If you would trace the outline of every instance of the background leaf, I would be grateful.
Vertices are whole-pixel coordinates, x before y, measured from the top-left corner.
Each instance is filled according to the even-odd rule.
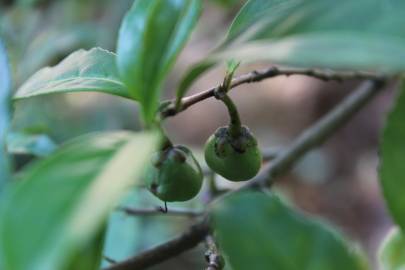
[[[380,247],[378,257],[380,265],[380,270],[398,270],[405,269],[405,256],[404,258],[405,250],[405,239],[403,233],[397,228],[393,228],[387,235],[383,241]]]
[[[399,95],[396,100],[396,102],[386,121],[386,125],[382,137],[382,142],[380,148],[380,158],[381,162],[379,170],[380,181],[386,203],[394,220],[404,232],[405,230],[405,187],[404,183],[405,179],[405,169],[404,165],[405,159],[405,124],[404,120],[405,110],[405,85],[403,80],[402,85]]]
[[[352,250],[348,246],[338,234],[321,223],[308,219],[283,205],[276,197],[258,193],[243,193],[227,198],[224,203],[215,206],[213,214],[215,227],[218,233],[220,246],[228,257],[231,266],[233,270],[264,269],[291,270],[299,269],[312,270],[334,269],[339,270],[343,269],[348,270],[367,269],[364,259]]]
[[[162,83],[173,64],[177,56],[187,40],[199,17],[201,6],[201,0],[139,0],[134,3],[131,9],[124,18],[120,31],[117,48],[117,63],[120,74],[130,90],[131,95],[138,98],[142,106],[143,117],[146,123],[152,122],[155,113],[158,107],[158,102],[160,95]]]
[[[7,149],[8,153],[17,154],[26,154],[33,155],[41,157],[46,156],[50,154],[55,150],[57,146],[47,135],[43,134],[30,134],[18,132],[13,132],[8,134],[7,139]]]
[[[289,10],[294,3],[303,1],[297,0],[288,0],[284,1],[276,0],[252,0],[247,2],[236,16],[231,25],[228,31],[228,33],[221,47],[225,47],[235,41],[239,39],[245,40],[251,38],[251,35],[245,34],[250,30],[250,32],[254,33],[258,26],[262,26],[265,22],[270,21],[281,20],[288,14]],[[273,13],[271,17],[265,17],[271,13]],[[279,5],[278,9],[275,5]],[[252,26],[256,26],[255,28]]]
[[[27,46],[26,50],[21,57],[21,61],[15,64],[19,67],[16,71],[18,76],[18,81],[23,82],[42,67],[59,62],[59,60],[64,58],[74,51],[78,48],[91,48],[95,42],[97,31],[95,31],[98,25],[81,23],[79,26],[65,29],[60,27],[55,26],[37,34],[33,35],[34,39],[30,40],[29,46]],[[35,29],[39,29],[38,25]]]
[[[119,78],[115,65],[115,54],[99,48],[94,48],[88,51],[80,50],[73,53],[56,66],[52,67],[47,67],[37,72],[20,87],[14,97],[16,100],[41,95],[59,93],[89,91],[94,92],[102,92],[127,98],[131,98],[125,86]]]
[[[10,176],[10,163],[8,155],[6,151],[6,137],[7,131],[9,127],[10,117],[10,102],[11,80],[9,70],[8,62],[6,52],[1,41],[0,42],[0,190],[4,184]]]
[[[324,0],[307,1],[303,0],[289,0],[285,1],[275,0],[250,0],[236,18],[231,27],[224,48],[226,57],[233,56],[248,61],[269,60],[275,63],[311,67],[320,67],[354,69],[375,69],[385,71],[401,71],[405,69],[405,63],[397,60],[400,55],[405,55],[405,33],[401,27],[405,22],[405,18],[401,12],[405,7],[405,3],[400,0],[385,1],[377,0],[342,1]]]
[[[90,243],[105,223],[108,213],[114,208],[121,198],[136,182],[142,174],[145,163],[149,161],[150,155],[157,142],[157,138],[154,134],[142,133],[115,132],[103,134],[93,134],[80,137],[66,144],[49,157],[35,164],[23,172],[20,180],[8,188],[2,198],[0,216],[0,259],[3,263],[4,270],[46,270],[63,269],[72,263],[72,259]]]

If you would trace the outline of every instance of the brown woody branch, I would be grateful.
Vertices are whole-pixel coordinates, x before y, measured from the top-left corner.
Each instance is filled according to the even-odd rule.
[[[125,261],[114,264],[104,269],[105,270],[131,270],[135,269],[139,270],[147,268],[179,255],[185,251],[192,249],[204,240],[210,229],[208,224],[208,220],[205,219],[195,224],[186,231],[177,237],[153,248],[145,251]]]
[[[245,190],[273,184],[276,178],[284,174],[302,157],[308,152],[321,144],[331,136],[348,121],[375,96],[378,94],[385,84],[385,80],[377,79],[365,81],[351,94],[327,114],[311,127],[306,130],[287,148],[281,153],[276,155],[275,159],[256,177],[249,182],[238,189],[221,196],[215,200],[220,200],[231,194]],[[209,225],[206,220],[197,223],[191,228],[183,234],[172,240],[135,256],[123,262],[114,265],[104,270],[125,270],[134,269],[141,270],[153,265],[160,263],[167,259],[174,257],[185,251],[194,247],[208,235],[209,231]]]
[[[284,76],[301,75],[308,76],[325,81],[337,81],[339,82],[350,79],[373,79],[381,80],[382,76],[370,72],[348,71],[319,70],[313,69],[287,68],[271,67],[266,69],[253,71],[234,78],[231,83],[230,88],[231,89],[243,84],[257,82],[278,76]],[[187,97],[182,98],[180,107],[177,111],[175,105],[176,101],[174,100],[169,101],[169,103],[161,113],[162,118],[173,116],[185,110],[189,107],[197,103],[214,96],[215,91],[219,89],[221,85],[216,86]]]

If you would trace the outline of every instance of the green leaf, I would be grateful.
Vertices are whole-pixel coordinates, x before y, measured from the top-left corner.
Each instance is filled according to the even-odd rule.
[[[17,132],[13,132],[8,134],[7,139],[7,149],[8,153],[17,154],[28,154],[37,156],[41,157],[46,156],[50,154],[55,150],[57,146],[47,135],[43,134],[30,134]]]
[[[403,234],[399,229],[393,228],[386,236],[381,245],[379,249],[378,256],[380,267],[379,269],[384,270],[400,270],[405,269],[405,238]]]
[[[235,49],[230,49],[215,56],[221,59],[228,59],[232,57],[237,57],[246,63],[263,61],[267,60],[275,63],[293,66],[298,66],[312,68],[332,68],[356,70],[356,69],[371,70],[377,70],[380,72],[387,73],[405,70],[405,62],[400,60],[405,57],[405,39],[391,38],[391,42],[387,42],[387,40],[364,34],[360,36],[344,33],[334,33],[332,34],[320,33],[290,36],[279,40],[252,42]]]
[[[243,61],[258,61],[268,60],[274,63],[310,67],[321,67],[351,69],[370,69],[382,71],[405,71],[405,62],[397,60],[405,55],[405,33],[402,27],[405,23],[405,18],[401,12],[405,7],[405,2],[401,0],[384,1],[378,0],[339,1],[329,0],[315,0],[311,1],[299,0],[250,0],[244,7],[235,19],[230,29],[221,57],[236,57]]]
[[[405,187],[404,183],[405,179],[405,169],[404,165],[405,161],[405,124],[404,120],[405,110],[405,83],[403,80],[400,92],[395,104],[386,121],[386,125],[382,135],[382,141],[380,147],[380,157],[381,163],[379,168],[380,184],[381,184],[385,200],[389,210],[394,220],[404,232],[405,230]]]
[[[130,94],[125,86],[119,78],[115,63],[116,55],[100,48],[94,48],[88,51],[84,50],[79,50],[71,54],[60,63],[53,67],[47,67],[37,72],[20,87],[14,97],[17,100],[41,95],[58,93],[77,92],[87,91],[94,92],[99,92],[130,98]]]
[[[284,1],[276,0],[253,0],[247,2],[240,11],[237,15],[233,21],[226,37],[221,46],[223,48],[229,45],[233,42],[240,40],[244,40],[252,38],[252,34],[256,33],[258,27],[262,27],[265,22],[270,21],[278,21],[278,22],[288,15],[288,11],[292,4],[303,0],[288,0]],[[272,17],[265,17],[271,13],[272,13]],[[274,7],[279,4],[278,8]]]
[[[10,176],[10,163],[7,151],[5,151],[7,131],[9,127],[10,117],[10,101],[11,81],[10,76],[7,56],[6,51],[1,41],[0,42],[0,191],[4,184]]]
[[[99,270],[103,257],[104,244],[105,240],[106,232],[106,226],[104,226],[89,243],[79,250],[69,260],[69,265],[63,269],[67,270]]]
[[[237,270],[260,269],[294,270],[298,269],[309,270],[342,270],[340,269],[351,270],[367,269],[364,258],[355,250],[350,248],[337,232],[333,231],[320,222],[309,219],[284,205],[278,198],[260,193],[249,192],[227,197],[224,202],[215,206],[213,211],[214,223],[218,236],[219,244],[227,256],[232,269]]]
[[[47,158],[36,163],[23,172],[19,180],[6,189],[0,203],[0,260],[3,264],[3,270],[48,270],[63,269],[73,263],[72,259],[87,246],[105,224],[108,214],[116,205],[130,188],[135,185],[143,173],[143,168],[150,159],[150,154],[157,144],[157,135],[149,133],[111,132],[103,134],[93,134],[80,137],[64,145],[57,151]]]
[[[142,107],[143,117],[146,123],[151,123],[158,106],[162,83],[173,64],[177,56],[187,40],[198,19],[201,8],[201,0],[137,0],[134,4],[123,20],[120,31],[117,48],[117,64],[121,77],[128,87],[131,93],[131,95],[138,98]]]

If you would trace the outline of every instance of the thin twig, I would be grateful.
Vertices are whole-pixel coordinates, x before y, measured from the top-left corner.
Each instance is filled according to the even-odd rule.
[[[230,89],[234,88],[240,85],[248,83],[259,82],[265,79],[272,78],[278,76],[284,76],[301,75],[308,76],[325,81],[336,81],[340,82],[344,80],[353,79],[374,79],[381,80],[383,77],[374,73],[353,71],[353,72],[344,71],[322,70],[311,69],[289,68],[270,67],[266,69],[253,71],[234,78],[231,83]],[[221,84],[214,87],[190,96],[182,98],[180,109],[176,111],[175,100],[167,101],[163,103],[167,104],[161,114],[162,119],[173,116],[193,105],[204,100],[214,96],[215,91],[221,88]]]
[[[358,89],[350,95],[316,123],[305,131],[286,149],[282,153],[278,154],[272,162],[256,177],[244,185],[240,188],[225,194],[215,200],[220,200],[231,194],[245,190],[273,184],[276,177],[283,175],[301,158],[308,152],[321,144],[346,123],[378,93],[383,88],[384,84],[382,80],[368,80],[360,85]],[[141,270],[178,255],[182,252],[192,248],[205,238],[209,231],[209,225],[205,220],[199,222],[192,228],[177,238],[166,243],[151,249],[132,258],[105,269],[108,270],[125,270],[134,269]]]
[[[206,246],[207,250],[205,254],[205,258],[208,264],[206,270],[222,270],[224,267],[224,260],[219,250],[215,241],[215,240],[211,234],[208,234],[205,239]]]
[[[185,251],[193,248],[203,241],[206,236],[209,232],[209,227],[207,219],[204,219],[194,225],[185,232],[179,236],[175,238],[153,248],[145,251],[129,259],[112,265],[103,270],[131,270],[135,269],[139,270],[147,268],[165,261],[166,260],[179,255]]]
[[[103,255],[103,259],[109,263],[110,264],[116,264],[117,262],[117,261],[105,255]]]
[[[156,208],[150,209],[141,209],[126,207],[119,207],[117,210],[122,211],[128,215],[135,216],[154,216],[158,215],[163,216],[167,215],[168,216],[175,216],[190,217],[190,218],[202,216],[204,212],[187,209],[177,209],[169,208],[167,212],[163,213],[161,209]]]

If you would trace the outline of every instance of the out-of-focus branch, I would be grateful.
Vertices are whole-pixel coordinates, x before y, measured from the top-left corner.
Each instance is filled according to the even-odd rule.
[[[344,125],[375,96],[383,89],[386,81],[378,80],[369,80],[364,82],[352,93],[347,97],[333,109],[319,120],[312,126],[307,129],[287,148],[276,156],[259,175],[240,188],[240,190],[263,186],[268,186],[274,183],[277,177],[290,170],[292,166],[308,152],[326,141],[330,137],[340,128]]]
[[[278,76],[284,76],[301,75],[308,76],[325,81],[339,81],[339,82],[350,79],[374,79],[379,80],[383,77],[374,73],[366,72],[362,72],[354,71],[352,72],[325,70],[291,68],[285,68],[271,67],[266,69],[253,71],[234,78],[231,83],[230,88],[231,89],[243,84],[257,82]],[[221,88],[222,85],[219,85],[190,96],[182,98],[180,109],[176,111],[175,100],[167,101],[169,105],[166,105],[161,113],[162,118],[173,116],[193,105],[204,100],[214,96],[215,91]]]
[[[103,255],[103,259],[110,264],[116,264],[117,262],[117,261],[105,255]]]
[[[112,265],[103,270],[131,270],[135,269],[139,270],[147,268],[165,261],[166,260],[177,256],[184,252],[193,248],[203,241],[209,232],[209,227],[207,218],[202,220],[195,224],[186,231],[177,237],[164,243],[143,252],[129,259]]]

